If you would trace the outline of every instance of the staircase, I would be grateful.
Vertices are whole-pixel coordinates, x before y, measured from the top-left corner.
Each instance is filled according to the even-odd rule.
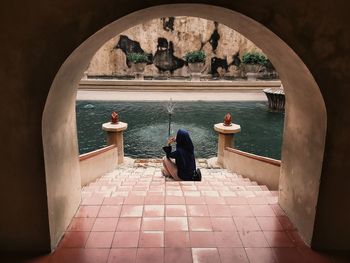
[[[147,162],[140,160],[122,166],[86,186],[82,190],[82,203],[55,252],[51,256],[59,262],[203,262],[309,262],[307,258],[313,259],[313,251],[306,247],[288,218],[278,204],[277,192],[269,191],[266,187],[225,169],[210,169],[204,161],[197,163],[202,172],[202,182],[188,182],[166,181],[161,172],[161,162],[156,160]]]

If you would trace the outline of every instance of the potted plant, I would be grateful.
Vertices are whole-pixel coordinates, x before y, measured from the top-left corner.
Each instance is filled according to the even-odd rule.
[[[202,73],[205,63],[206,55],[204,51],[202,50],[199,50],[195,51],[187,52],[184,57],[184,58],[187,63],[190,70],[191,76],[191,80],[200,81],[201,71]]]
[[[244,69],[246,73],[248,80],[256,80],[262,67],[266,66],[267,63],[267,59],[265,55],[261,53],[257,52],[248,52],[243,55],[242,60],[242,64],[244,65]]]
[[[144,71],[146,66],[149,61],[148,59],[148,55],[145,53],[128,53],[127,56],[128,61],[132,62],[131,63],[131,67],[133,71],[135,74],[135,79],[143,80],[144,79],[143,74]]]

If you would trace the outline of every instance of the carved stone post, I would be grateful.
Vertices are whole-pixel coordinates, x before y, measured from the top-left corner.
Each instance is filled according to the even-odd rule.
[[[121,122],[119,121],[118,123],[114,124],[110,122],[102,124],[102,129],[107,132],[107,144],[110,145],[116,145],[118,150],[118,164],[119,164],[123,163],[124,159],[124,148],[123,137],[123,133],[127,128],[127,123]]]
[[[219,136],[218,141],[218,151],[217,162],[219,165],[223,165],[224,161],[224,153],[225,147],[234,147],[234,134],[238,133],[242,130],[241,129],[240,125],[235,124],[231,124],[231,126],[224,126],[224,123],[219,123],[214,125],[214,130],[218,132]]]

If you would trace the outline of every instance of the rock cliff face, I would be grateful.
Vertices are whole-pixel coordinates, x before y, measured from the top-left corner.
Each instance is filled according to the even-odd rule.
[[[88,69],[88,76],[121,76],[132,75],[129,62],[125,55],[131,52],[144,52],[148,54],[150,62],[146,67],[145,72],[145,76],[157,76],[165,74],[170,74],[175,77],[185,77],[189,75],[188,68],[183,58],[186,52],[196,50],[202,49],[207,53],[206,63],[206,67],[203,73],[205,74],[233,76],[239,77],[241,72],[238,68],[241,62],[240,58],[247,51],[262,51],[253,44],[253,43],[237,32],[223,25],[216,22],[194,17],[166,17],[152,20],[129,29],[105,43],[93,58]]]

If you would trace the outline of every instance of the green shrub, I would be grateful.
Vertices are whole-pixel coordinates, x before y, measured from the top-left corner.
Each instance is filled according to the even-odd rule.
[[[256,52],[248,52],[244,54],[242,58],[242,63],[248,65],[256,65],[265,66],[267,63],[267,58],[263,54]]]
[[[138,64],[136,63],[147,63],[149,62],[148,57],[149,56],[145,53],[129,53],[128,55],[127,53],[127,58],[130,62]]]
[[[201,63],[205,62],[206,55],[204,51],[202,50],[199,50],[195,51],[187,52],[184,57],[187,63]]]

